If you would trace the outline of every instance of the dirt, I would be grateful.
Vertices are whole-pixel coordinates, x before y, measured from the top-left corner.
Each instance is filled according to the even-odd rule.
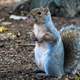
[[[36,73],[35,75],[34,71],[36,67],[34,60],[34,53],[33,48],[34,50],[34,45],[31,39],[30,40],[30,36],[32,29],[32,24],[28,23],[27,20],[18,20],[20,21],[10,20],[9,17],[10,16],[9,11],[12,9],[5,7],[0,7],[0,26],[6,26],[4,27],[8,28],[8,32],[5,33],[4,31],[5,34],[9,32],[11,32],[15,33],[16,37],[15,39],[11,38],[8,38],[2,39],[2,37],[0,37],[0,80],[34,80],[38,80],[38,79],[36,79]],[[53,19],[58,29],[60,29],[62,25],[66,23],[67,22],[71,23],[69,24],[73,23],[76,23],[76,20],[71,19],[70,21],[66,19],[62,18],[53,17]],[[39,79],[40,80],[58,80],[53,77],[46,78],[42,76],[41,79]],[[68,80],[68,78],[64,78],[66,79],[62,79],[64,80]]]

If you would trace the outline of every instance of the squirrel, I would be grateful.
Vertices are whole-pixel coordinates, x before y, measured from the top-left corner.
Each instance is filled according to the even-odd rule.
[[[56,27],[55,29],[55,25],[52,21],[49,9],[47,8],[36,8],[31,11],[31,15],[33,16],[34,20],[34,27],[33,32],[36,43],[35,44],[35,50],[34,48],[35,54],[35,61],[38,67],[42,70],[48,75],[50,74],[51,75],[55,75],[60,76],[58,75],[66,73],[69,74],[75,74],[79,68],[80,71],[80,26],[75,24],[74,26],[73,24],[69,25],[63,26],[60,31],[57,31]]]
[[[80,71],[80,25],[74,24],[70,24],[72,25],[64,25],[62,29],[60,30],[61,36],[63,42],[64,48],[64,54],[65,52],[64,57],[64,69],[65,73],[72,74],[76,74],[79,69]]]
[[[57,77],[62,77],[62,76],[64,73],[64,49],[60,33],[56,28],[53,22],[52,21],[50,12],[48,8],[46,7],[47,8],[40,7],[42,8],[38,8],[32,9],[32,12],[31,10],[30,14],[32,17],[34,21],[33,30],[33,38],[36,38],[34,39],[35,41],[35,47],[34,51],[35,55],[34,54],[35,58],[35,62],[39,69],[45,72],[47,76],[48,75],[54,76],[53,75]]]

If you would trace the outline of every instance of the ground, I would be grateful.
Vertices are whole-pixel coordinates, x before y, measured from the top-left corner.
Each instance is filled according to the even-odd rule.
[[[5,32],[5,31],[2,33],[0,33],[0,80],[39,80],[37,79],[36,78],[36,74],[35,76],[34,71],[36,67],[36,66],[34,62],[34,53],[33,48],[34,50],[34,45],[31,39],[30,40],[30,36],[32,29],[32,24],[30,23],[26,20],[18,20],[20,21],[10,20],[9,17],[11,15],[7,13],[12,9],[5,7],[0,7],[0,26],[6,27],[9,30]],[[72,19],[70,20],[62,18],[53,17],[54,22],[58,29],[59,30],[63,24],[67,23],[66,22],[70,24],[73,23],[75,24],[76,23],[78,24],[80,21],[77,19]],[[50,78],[45,78],[41,77],[41,80],[56,80],[58,79]],[[13,34],[8,37],[7,36],[8,33],[15,33]],[[63,79],[66,80],[68,80],[68,78]],[[5,35],[6,33],[6,37]],[[78,80],[77,78],[76,80]]]

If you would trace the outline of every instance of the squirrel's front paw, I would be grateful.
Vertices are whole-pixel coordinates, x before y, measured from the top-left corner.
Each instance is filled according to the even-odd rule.
[[[35,41],[39,41],[38,40],[33,32],[32,31],[32,35],[31,33],[30,36],[31,40],[35,42]]]
[[[56,40],[55,37],[51,34],[53,33],[47,32],[43,37],[42,39],[45,41],[53,43],[54,42],[55,44]]]

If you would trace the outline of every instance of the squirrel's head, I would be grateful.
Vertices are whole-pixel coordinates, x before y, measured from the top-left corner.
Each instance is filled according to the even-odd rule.
[[[35,23],[40,24],[44,23],[45,19],[46,16],[50,15],[50,12],[47,6],[46,8],[40,7],[42,8],[38,8],[32,9],[29,15],[33,18],[34,22]]]

